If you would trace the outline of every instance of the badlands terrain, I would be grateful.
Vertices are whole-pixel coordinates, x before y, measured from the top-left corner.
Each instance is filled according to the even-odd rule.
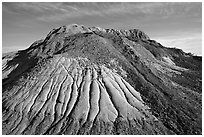
[[[31,134],[46,134],[50,135],[59,134],[97,134],[150,134],[202,134],[202,57],[183,52],[181,49],[163,47],[160,43],[150,39],[143,31],[136,29],[127,30],[105,29],[98,27],[86,27],[82,25],[73,24],[54,29],[43,39],[35,42],[28,48],[24,50],[3,54],[2,59],[2,134],[10,135]]]

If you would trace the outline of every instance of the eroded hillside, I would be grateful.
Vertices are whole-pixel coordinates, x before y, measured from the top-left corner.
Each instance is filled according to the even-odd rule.
[[[64,26],[54,29],[47,35],[45,39],[34,42],[28,49],[3,55],[2,62],[2,78],[3,84],[2,103],[2,130],[3,134],[202,134],[202,129],[202,70],[201,66],[202,62],[202,58],[188,54],[178,49],[167,48],[151,39],[143,32],[137,29],[127,30],[104,29],[97,27],[88,28],[82,25],[75,25]]]

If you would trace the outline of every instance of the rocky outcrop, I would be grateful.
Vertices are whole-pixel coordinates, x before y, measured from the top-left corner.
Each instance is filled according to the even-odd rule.
[[[202,58],[196,57],[183,52],[176,52],[177,50],[163,47],[156,42],[152,40],[144,33],[136,29],[128,30],[124,30],[104,29],[97,27],[88,28],[82,25],[78,25],[74,24],[53,29],[46,37],[45,39],[34,42],[29,48],[22,51],[12,53],[4,54],[2,60],[2,133],[5,134],[104,134],[201,134],[202,126],[202,100],[201,98],[202,90],[201,64]]]
[[[115,35],[120,35],[118,36],[126,37],[130,39],[134,39],[149,40],[149,38],[145,33],[138,29],[123,30],[109,29],[105,29],[98,27],[86,27],[83,25],[71,24],[73,25],[68,25],[60,27],[51,31],[50,32],[47,36],[45,40],[48,41],[53,37],[58,34],[65,33],[66,35],[64,36],[68,36],[80,33],[98,33],[96,34],[105,33]]]
[[[138,29],[123,30],[109,29],[103,29],[99,27],[92,27],[89,29],[95,33],[99,33],[99,35],[102,31],[102,33],[106,33],[110,34],[117,35],[131,39],[136,39],[134,40],[138,39],[145,40],[149,40],[149,38],[145,33]]]

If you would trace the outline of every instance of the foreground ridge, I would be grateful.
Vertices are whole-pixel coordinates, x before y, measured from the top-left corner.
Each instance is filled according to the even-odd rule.
[[[93,64],[89,66],[81,66],[78,64],[85,64],[88,60],[84,58],[78,59],[71,58],[69,59],[58,57],[38,73],[40,74],[29,79],[33,79],[26,82],[26,86],[19,87],[22,92],[19,92],[8,95],[13,99],[5,104],[10,108],[10,112],[6,114],[11,122],[4,126],[12,130],[7,133],[12,134],[36,134],[40,133],[45,134],[59,134],[63,133],[64,128],[69,129],[64,133],[74,134],[79,133],[79,134],[99,132],[91,129],[96,128],[102,128],[102,125],[109,127],[100,130],[109,130],[108,133],[115,132],[113,128],[117,128],[116,121],[122,118],[124,121],[128,119],[130,125],[133,126],[137,127],[138,133],[141,129],[140,124],[144,123],[150,124],[154,121],[158,121],[156,118],[151,116],[150,112],[148,112],[148,107],[144,105],[144,103],[139,93],[121,77],[104,66],[98,66]],[[98,127],[93,126],[98,122],[102,122],[105,123]],[[74,123],[70,123],[70,127],[66,127],[66,123],[68,123],[72,120],[75,120]],[[37,119],[30,124],[29,119]],[[36,88],[35,84],[42,81],[37,88]],[[127,127],[130,129],[123,129],[126,130],[132,130],[136,128]],[[51,71],[50,70],[51,66],[55,66]],[[149,129],[147,129],[149,133],[153,132]],[[131,122],[137,122],[132,125]],[[163,132],[158,130],[158,132]]]

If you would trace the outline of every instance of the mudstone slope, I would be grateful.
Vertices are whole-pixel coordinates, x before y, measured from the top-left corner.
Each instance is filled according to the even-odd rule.
[[[82,25],[73,24],[53,29],[44,39],[36,41],[27,49],[11,53],[3,54],[2,61],[2,133],[5,134],[108,134],[202,134],[202,67],[202,58],[175,48],[166,48],[159,43],[151,39],[143,32],[137,29],[125,30],[105,29],[98,27],[86,27]]]

